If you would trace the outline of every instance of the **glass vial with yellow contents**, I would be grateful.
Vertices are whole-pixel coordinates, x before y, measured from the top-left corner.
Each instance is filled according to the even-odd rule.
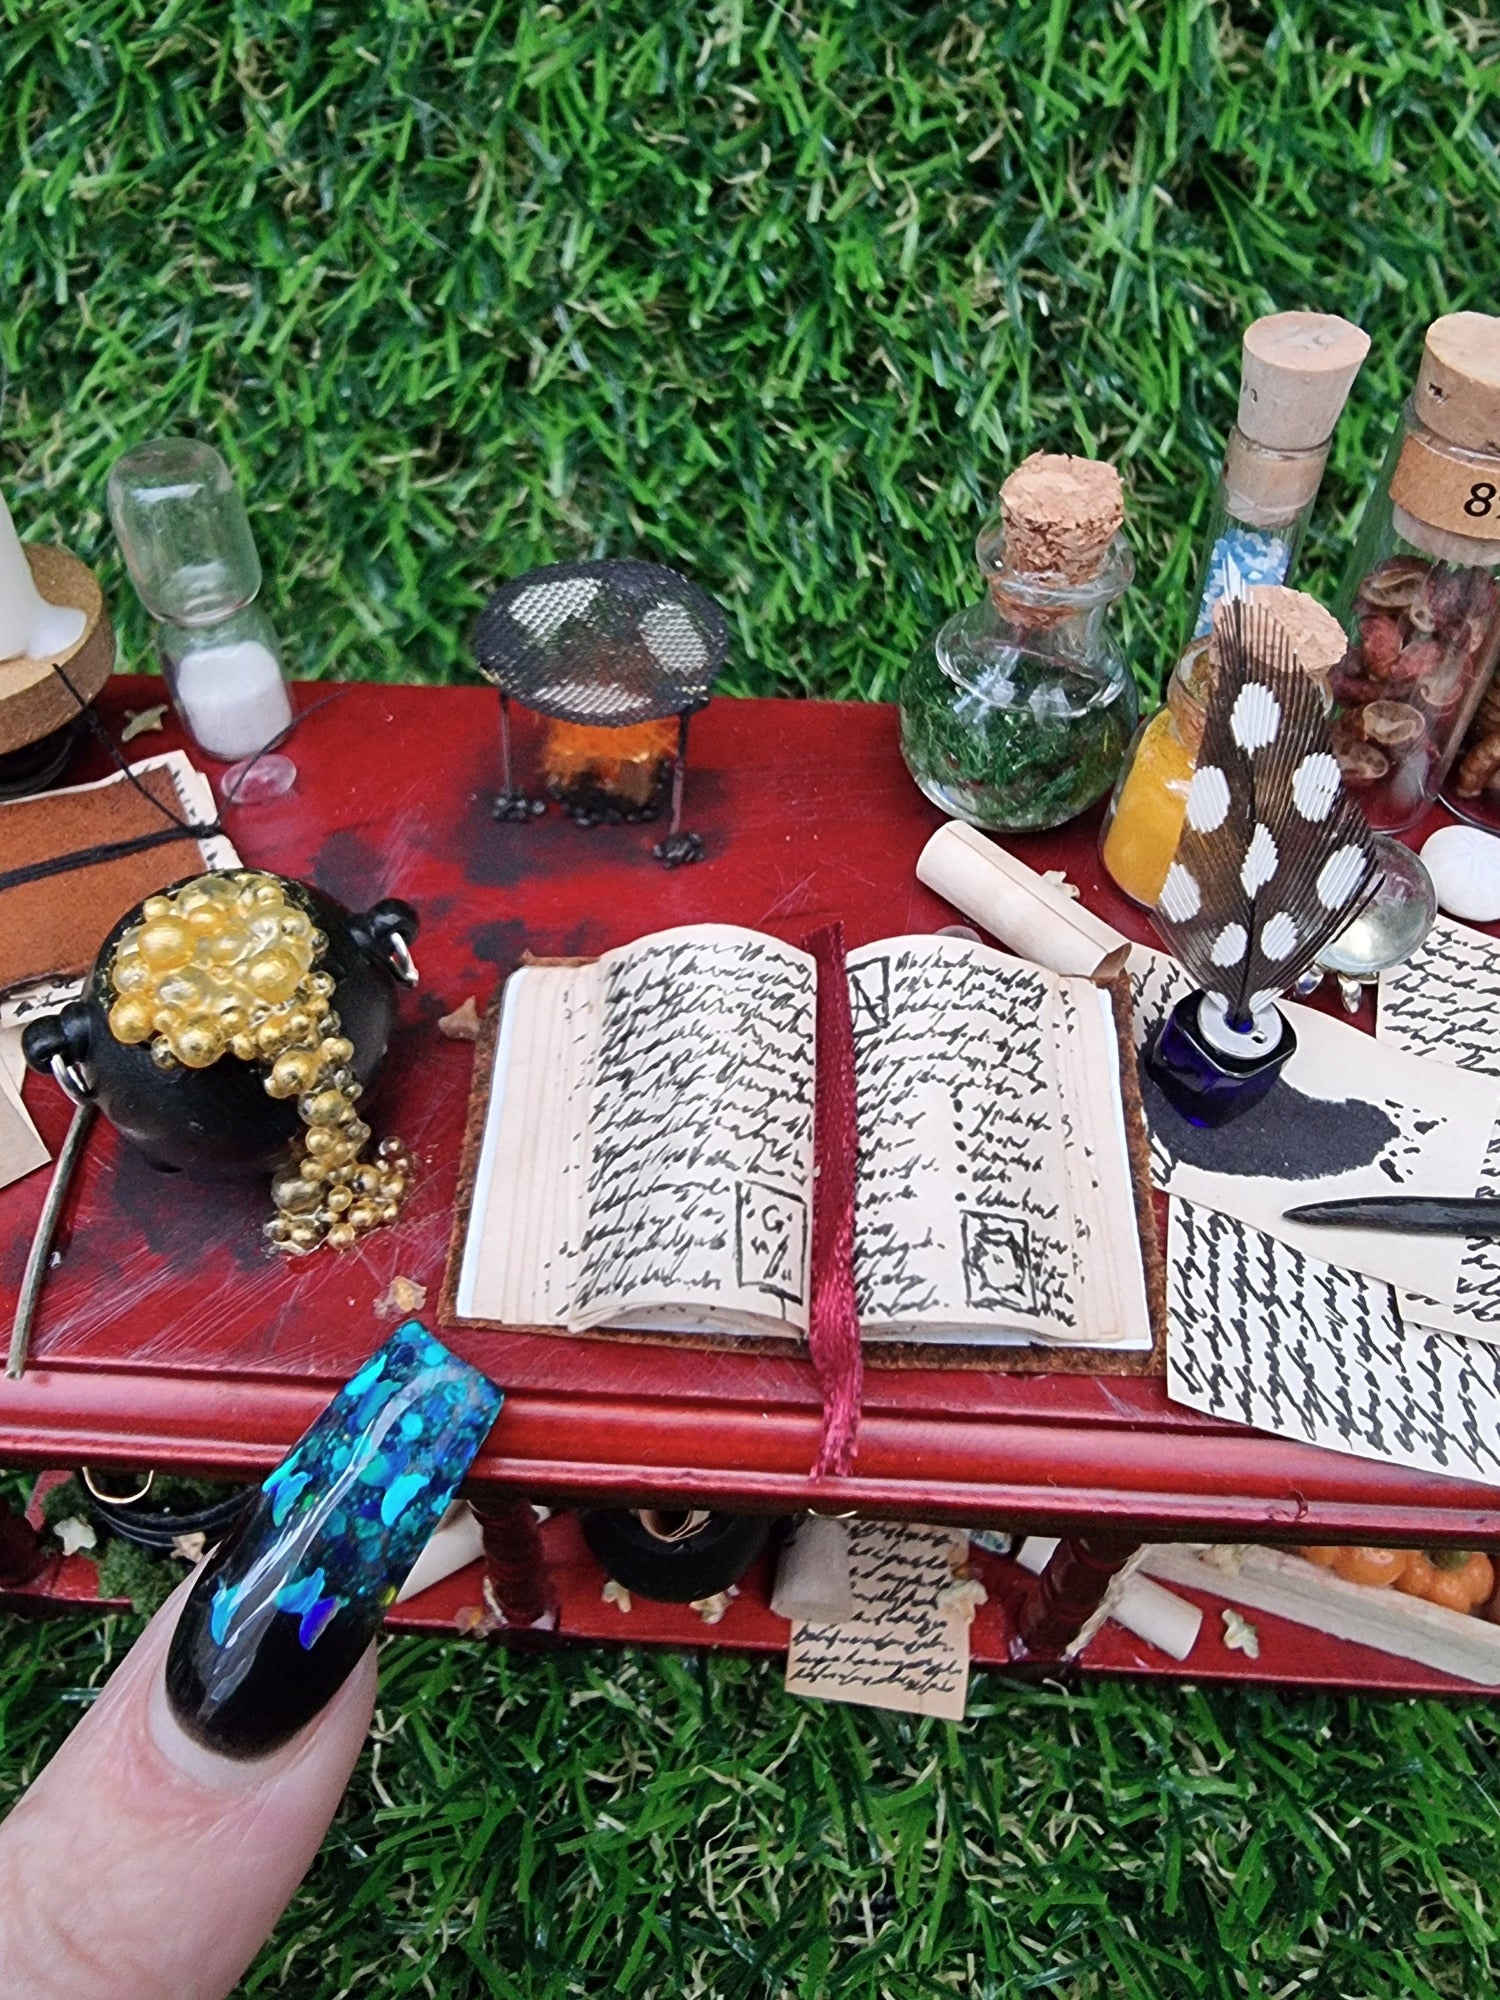
[[[1212,634],[1188,649],[1169,681],[1166,703],[1136,734],[1101,830],[1100,855],[1107,873],[1125,895],[1145,908],[1156,904],[1182,832],[1188,794],[1203,733],[1205,708],[1218,666]],[[1242,593],[1248,602],[1263,606],[1283,631],[1301,666],[1325,688],[1346,647],[1340,623],[1309,595],[1279,586],[1261,585]]]
[[[1312,312],[1290,312],[1263,317],[1247,327],[1242,344],[1240,395],[1236,420],[1229,435],[1196,589],[1193,634],[1169,681],[1166,704],[1147,720],[1130,749],[1110,807],[1101,851],[1105,869],[1127,897],[1149,908],[1156,900],[1180,831],[1202,726],[1209,634],[1220,602],[1286,584],[1310,518],[1339,416],[1370,344],[1364,332],[1339,316]]]

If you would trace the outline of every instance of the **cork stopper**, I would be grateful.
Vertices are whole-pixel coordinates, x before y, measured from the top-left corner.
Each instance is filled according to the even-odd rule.
[[[1415,411],[1419,420],[1448,441],[1473,451],[1500,455],[1500,317],[1466,310],[1439,318],[1428,329],[1414,394]]]
[[[1069,585],[1082,585],[1097,575],[1124,517],[1123,490],[1118,472],[1109,464],[1073,455],[1035,453],[1012,472],[1001,489],[1000,503],[1006,534],[1005,562],[1012,571],[1059,578]]]
[[[1236,520],[1264,530],[1288,529],[1316,495],[1322,479],[1329,446],[1325,444],[1301,451],[1275,451],[1249,441],[1237,427],[1227,441],[1222,477],[1226,504]]]
[[[1297,311],[1267,316],[1252,323],[1243,336],[1238,429],[1255,443],[1277,450],[1313,449],[1331,438],[1353,382],[1369,350],[1369,338],[1359,327],[1336,315]]]
[[[1279,585],[1252,585],[1238,601],[1259,609],[1283,633],[1300,666],[1318,683],[1324,684],[1348,651],[1348,641],[1341,623],[1309,594]],[[1222,664],[1220,653],[1221,632],[1231,604],[1238,600],[1224,599],[1215,607],[1213,634],[1209,650],[1215,667]]]

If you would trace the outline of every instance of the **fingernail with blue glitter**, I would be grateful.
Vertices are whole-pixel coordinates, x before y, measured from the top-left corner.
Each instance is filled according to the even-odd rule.
[[[255,1504],[204,1568],[179,1620],[165,1669],[167,1693],[178,1720],[195,1740],[227,1756],[248,1758],[270,1753],[318,1715],[360,1659],[500,1412],[502,1392],[414,1321],[404,1323],[347,1384],[263,1485]]]

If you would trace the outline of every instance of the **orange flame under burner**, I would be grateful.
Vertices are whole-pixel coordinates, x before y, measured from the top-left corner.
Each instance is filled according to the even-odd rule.
[[[679,727],[678,717],[672,716],[616,728],[554,720],[548,722],[542,749],[542,765],[548,789],[563,800],[582,791],[598,791],[622,806],[638,810],[650,804],[660,782],[663,768],[675,756]]]

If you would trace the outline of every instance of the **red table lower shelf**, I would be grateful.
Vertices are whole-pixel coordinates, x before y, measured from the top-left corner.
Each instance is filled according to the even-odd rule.
[[[1365,1693],[1463,1695],[1477,1692],[1467,1682],[1366,1646],[1329,1637],[1259,1609],[1248,1614],[1259,1646],[1255,1659],[1226,1645],[1223,1613],[1231,1601],[1191,1588],[1171,1586],[1205,1613],[1199,1639],[1188,1659],[1180,1664],[1113,1622],[1106,1622],[1075,1663],[1017,1659],[1012,1649],[1017,1618],[1036,1582],[1014,1562],[973,1549],[969,1567],[985,1586],[988,1601],[978,1608],[970,1637],[972,1666],[1033,1678],[1112,1676],[1228,1685],[1262,1683]],[[388,1614],[387,1627],[394,1631],[453,1637],[499,1637],[533,1651],[573,1643],[644,1645],[680,1649],[720,1646],[769,1657],[785,1654],[789,1626],[769,1609],[770,1561],[763,1557],[746,1573],[720,1621],[710,1625],[689,1606],[658,1603],[635,1596],[627,1613],[602,1594],[606,1578],[584,1543],[576,1514],[559,1513],[541,1525],[546,1571],[557,1598],[556,1624],[548,1629],[497,1629],[483,1590],[483,1565],[477,1562]],[[129,1606],[100,1597],[93,1560],[77,1556],[55,1559],[31,1587],[0,1592],[0,1608],[29,1613],[124,1611]]]
[[[694,722],[686,817],[707,848],[701,864],[666,873],[651,857],[649,828],[581,828],[555,814],[523,824],[495,822],[489,809],[498,781],[495,697],[487,690],[358,685],[311,713],[287,746],[299,769],[295,791],[273,804],[225,809],[225,824],[248,863],[306,877],[353,906],[399,893],[422,911],[421,992],[407,1009],[373,1107],[378,1130],[401,1133],[417,1159],[415,1190],[401,1221],[345,1254],[271,1262],[260,1248],[266,1190],[160,1176],[97,1127],[70,1203],[60,1260],[47,1283],[26,1378],[0,1384],[0,1464],[160,1467],[245,1478],[266,1472],[383,1334],[374,1306],[399,1272],[439,1294],[473,1049],[438,1035],[435,1020],[473,993],[482,1007],[521,954],[585,955],[668,925],[716,918],[795,935],[841,916],[851,944],[952,922],[953,912],[915,882],[914,860],[939,817],[916,793],[899,758],[894,710],[878,705],[717,700]],[[472,1473],[471,1491],[552,1504],[702,1505],[783,1514],[809,1507],[1077,1536],[1500,1546],[1500,1506],[1489,1488],[1323,1452],[1213,1421],[1168,1403],[1160,1380],[934,1369],[870,1373],[856,1467],[848,1479],[812,1481],[820,1408],[810,1370],[799,1360],[458,1331],[451,1343],[506,1388],[506,1406]],[[1064,868],[1092,908],[1132,936],[1148,936],[1145,920],[1101,876],[1091,823],[1013,843],[1033,867]],[[0,1323],[8,1324],[47,1176],[38,1173],[0,1192]],[[1455,1686],[1372,1654],[1341,1671],[1304,1633],[1286,1654],[1311,1663],[1293,1679],[1381,1686]],[[70,1109],[50,1081],[29,1079],[26,1101],[55,1152]],[[111,722],[159,697],[159,683],[117,677],[101,703]],[[147,753],[183,742],[174,725],[132,746]],[[303,687],[304,708],[330,691]]]

